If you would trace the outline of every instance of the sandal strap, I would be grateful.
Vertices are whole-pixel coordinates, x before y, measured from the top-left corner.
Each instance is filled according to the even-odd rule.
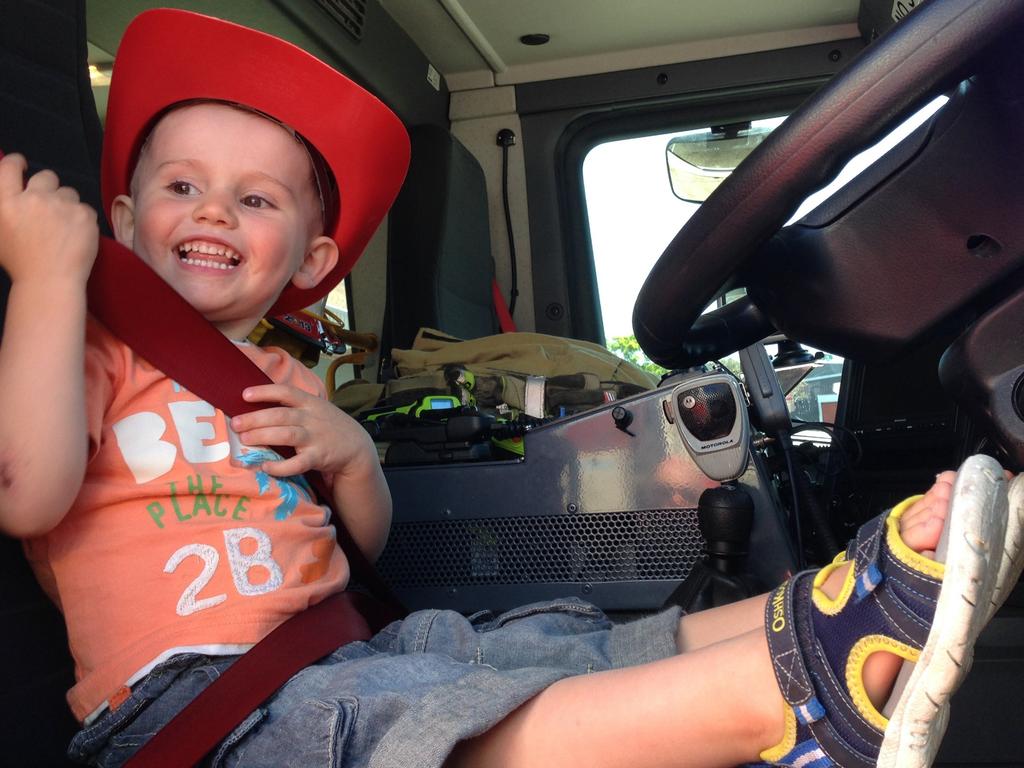
[[[808,583],[806,579],[800,579],[801,573],[785,582],[772,591],[766,605],[766,624],[769,649],[776,679],[784,699],[796,709],[809,704],[814,697],[814,689],[802,658],[801,647],[793,608],[802,597],[797,595],[798,588]],[[804,599],[810,600],[810,592],[805,587],[800,590]]]
[[[846,553],[846,559],[853,563],[853,569],[856,576],[856,595],[861,599],[876,588],[882,579],[881,566],[883,558],[882,543],[885,537],[885,515],[879,515],[865,523],[860,527],[855,538],[849,542]]]
[[[793,747],[774,764],[803,766],[809,758],[815,766],[841,765],[845,768],[872,768],[883,736],[860,717],[832,674],[827,662],[821,655],[809,624],[814,571],[805,571],[793,577],[772,592],[766,607],[767,638],[775,676],[783,697],[792,710],[796,727]],[[820,698],[812,679],[812,673],[819,682],[819,687],[825,699]],[[808,656],[810,667],[801,648],[815,648]]]
[[[920,649],[927,639],[935,606],[941,586],[941,579],[922,572],[901,558],[890,545],[890,538],[898,528],[889,513],[884,513],[862,525],[847,551],[847,559],[852,561],[855,583],[852,599],[859,602],[872,595],[889,621],[894,639]],[[886,579],[888,583],[887,589],[877,589]]]

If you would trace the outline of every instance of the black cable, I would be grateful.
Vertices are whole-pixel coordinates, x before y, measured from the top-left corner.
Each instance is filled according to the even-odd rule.
[[[510,286],[509,315],[513,315],[518,295],[517,260],[509,202],[508,167],[509,147],[516,143],[515,133],[508,129],[502,129],[497,136],[497,144],[502,147],[502,190],[503,204],[510,255]]]
[[[839,544],[832,529],[828,514],[814,493],[809,480],[802,470],[799,475],[793,475],[790,467],[791,481],[794,485],[794,495],[798,494],[816,535],[814,541],[817,556],[825,562],[839,549]],[[828,432],[832,437],[832,442],[829,447],[828,453],[838,452],[846,467],[838,467],[826,476],[836,476],[850,469],[849,459],[839,437],[843,430],[853,436],[859,450],[860,445],[853,434],[841,427],[822,422],[798,422],[799,426],[791,433],[790,437],[802,431],[815,429]],[[787,463],[790,457],[787,450]],[[792,441],[788,445],[792,450]]]
[[[780,432],[778,439],[786,461],[793,501],[793,530],[797,552],[797,562],[798,570],[804,570],[806,566],[803,546],[797,485],[792,456],[792,445],[788,436]]]

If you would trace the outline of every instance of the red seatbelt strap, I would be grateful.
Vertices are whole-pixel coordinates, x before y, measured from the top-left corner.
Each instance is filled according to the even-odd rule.
[[[278,688],[293,675],[348,642],[367,639],[371,636],[369,627],[352,600],[354,593],[344,592],[332,596],[300,613],[274,630],[249,651],[241,656],[222,674],[148,741],[125,765],[149,768],[180,768],[196,764]]]
[[[249,412],[265,406],[246,402],[240,395],[245,386],[272,382],[270,378],[220,333],[133,253],[111,239],[103,237],[88,285],[89,310],[112,332],[155,366],[203,399],[231,415]]]
[[[405,612],[348,534],[336,513],[332,519],[354,576],[381,598],[383,606],[364,595],[348,592],[334,596],[292,617],[249,650],[148,742],[127,764],[133,766],[188,766],[196,763],[291,676],[345,643],[370,638],[371,631]],[[244,402],[240,394],[246,386],[271,382],[267,376],[133,253],[109,238],[101,238],[99,253],[88,284],[89,310],[112,332],[167,375],[230,416],[266,406]],[[328,499],[320,473],[306,475],[323,499]],[[279,447],[282,456],[294,452]]]
[[[516,332],[516,326],[504,298],[499,285],[496,279],[492,279],[492,295],[494,307],[499,321],[499,326],[502,333]]]

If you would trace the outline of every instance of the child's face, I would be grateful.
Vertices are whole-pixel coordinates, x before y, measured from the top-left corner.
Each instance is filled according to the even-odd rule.
[[[243,338],[259,321],[290,281],[302,288],[313,288],[337,260],[337,250],[331,239],[321,236],[320,208],[308,153],[284,128],[260,116],[220,104],[198,104],[174,110],[157,123],[142,154],[132,183],[132,198],[118,197],[112,213],[115,233],[203,315],[231,338]]]

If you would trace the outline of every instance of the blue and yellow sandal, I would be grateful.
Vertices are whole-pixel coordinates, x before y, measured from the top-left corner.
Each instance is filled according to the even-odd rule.
[[[849,548],[824,569],[799,573],[770,594],[766,609],[766,632],[776,678],[787,705],[785,736],[779,744],[760,755],[766,764],[804,768],[916,768],[932,764],[948,720],[948,701],[970,667],[975,640],[989,617],[1004,549],[1007,512],[1006,480],[998,463],[986,456],[968,458],[958,473],[949,512],[935,561],[913,551],[899,537],[899,519],[915,499],[910,499],[862,526]],[[911,674],[898,681],[890,700],[897,703],[889,718],[872,705],[863,686],[863,668],[868,655],[885,650],[913,663]],[[836,599],[831,599],[819,588],[833,571],[851,561],[852,566]]]

